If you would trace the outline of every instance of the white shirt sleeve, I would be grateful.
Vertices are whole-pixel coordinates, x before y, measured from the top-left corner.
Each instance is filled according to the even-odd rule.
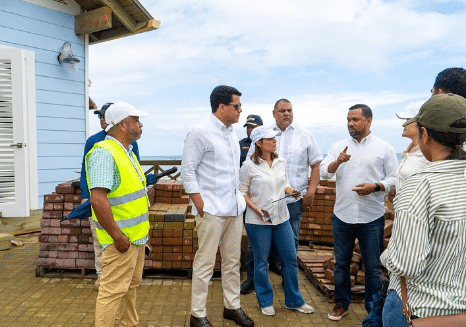
[[[185,189],[187,194],[192,194],[200,192],[200,188],[196,176],[196,170],[201,160],[206,148],[206,141],[201,130],[196,128],[187,134],[184,147],[183,154],[181,169],[181,177]]]
[[[381,181],[385,188],[385,192],[389,192],[391,189],[395,187],[396,179],[396,173],[395,175],[398,165],[398,163],[395,151],[393,147],[389,145],[389,149],[387,149],[386,155],[384,159],[384,161],[385,179]]]

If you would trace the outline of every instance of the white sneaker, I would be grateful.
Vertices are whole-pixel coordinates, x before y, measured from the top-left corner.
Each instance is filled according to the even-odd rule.
[[[286,307],[287,309],[294,310],[298,311],[302,313],[309,314],[314,312],[314,308],[309,305],[305,303],[301,307],[295,308],[290,308]]]
[[[261,308],[262,313],[265,315],[271,316],[275,315],[275,311],[273,306],[267,306],[269,307],[265,307]]]

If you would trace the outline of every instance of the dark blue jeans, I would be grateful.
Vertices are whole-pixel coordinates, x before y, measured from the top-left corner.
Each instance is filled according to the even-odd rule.
[[[335,286],[335,302],[343,307],[347,308],[351,301],[350,265],[353,254],[354,243],[356,238],[359,240],[359,245],[365,269],[365,307],[368,312],[370,311],[369,303],[371,302],[373,295],[377,293],[381,288],[382,281],[381,278],[381,267],[379,258],[380,256],[383,242],[384,222],[384,216],[381,217],[369,223],[361,224],[349,224],[342,221],[334,215],[332,216],[335,258],[336,260],[334,272]]]
[[[303,216],[302,207],[302,199],[299,200],[293,203],[287,204],[288,209],[290,216],[289,220],[293,231],[295,240],[296,250],[297,251],[299,243],[299,236],[301,221]]]

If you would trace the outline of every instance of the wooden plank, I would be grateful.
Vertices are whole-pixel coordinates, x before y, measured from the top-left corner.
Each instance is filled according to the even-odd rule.
[[[38,125],[37,132],[37,143],[58,144],[66,143],[71,144],[82,144],[84,149],[85,139],[85,131],[53,131],[40,129]]]
[[[32,210],[29,217],[4,217],[0,218],[1,222],[0,227],[0,233],[7,233],[15,236],[40,231],[40,221],[42,217],[42,210]]]
[[[62,157],[70,156],[83,155],[84,143],[72,144],[57,144],[52,146],[49,144],[44,144],[40,143],[42,144],[38,144],[37,152],[43,157],[52,156],[58,156]]]
[[[83,80],[75,81],[66,79],[62,79],[45,76],[36,76],[36,83],[37,89],[42,90],[52,91],[59,92],[65,92],[74,94],[78,94],[84,97],[85,93],[85,83]],[[64,72],[66,70],[61,67]]]
[[[85,97],[81,94],[77,94],[65,92],[59,92],[37,89],[36,96],[37,102],[42,103],[50,104],[65,105],[79,106],[80,107],[85,108]]]
[[[86,122],[84,118],[80,119],[73,119],[57,117],[44,117],[38,116],[36,122],[38,127],[40,126],[42,130],[44,126],[47,126],[47,130],[63,131],[68,132],[81,132],[85,131]]]
[[[43,157],[38,157],[38,167],[47,167],[47,169],[73,169],[80,170],[82,162],[82,155],[79,151],[79,153],[74,154],[74,156],[65,156]]]
[[[81,15],[76,16],[75,27],[75,33],[79,35],[96,32],[103,30],[108,29],[112,27],[112,11],[109,6],[105,6],[100,8],[80,14]]]
[[[25,32],[20,30],[12,29],[0,26],[0,30],[1,40],[14,43],[19,41],[37,49],[43,49],[55,52],[57,57],[65,41],[70,41],[62,38],[60,39],[51,38],[47,36],[39,35],[31,35],[31,33]],[[83,62],[85,53],[84,44],[74,43],[76,42],[70,42],[72,46],[72,51],[74,56],[78,57]]]

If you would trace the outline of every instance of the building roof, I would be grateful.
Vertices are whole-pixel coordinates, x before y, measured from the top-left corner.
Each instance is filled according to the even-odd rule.
[[[76,17],[76,27],[75,29],[77,34],[84,34],[89,33],[89,44],[94,44],[153,30],[158,29],[160,21],[154,19],[151,15],[141,4],[138,0],[74,0],[81,8],[84,12]]]

